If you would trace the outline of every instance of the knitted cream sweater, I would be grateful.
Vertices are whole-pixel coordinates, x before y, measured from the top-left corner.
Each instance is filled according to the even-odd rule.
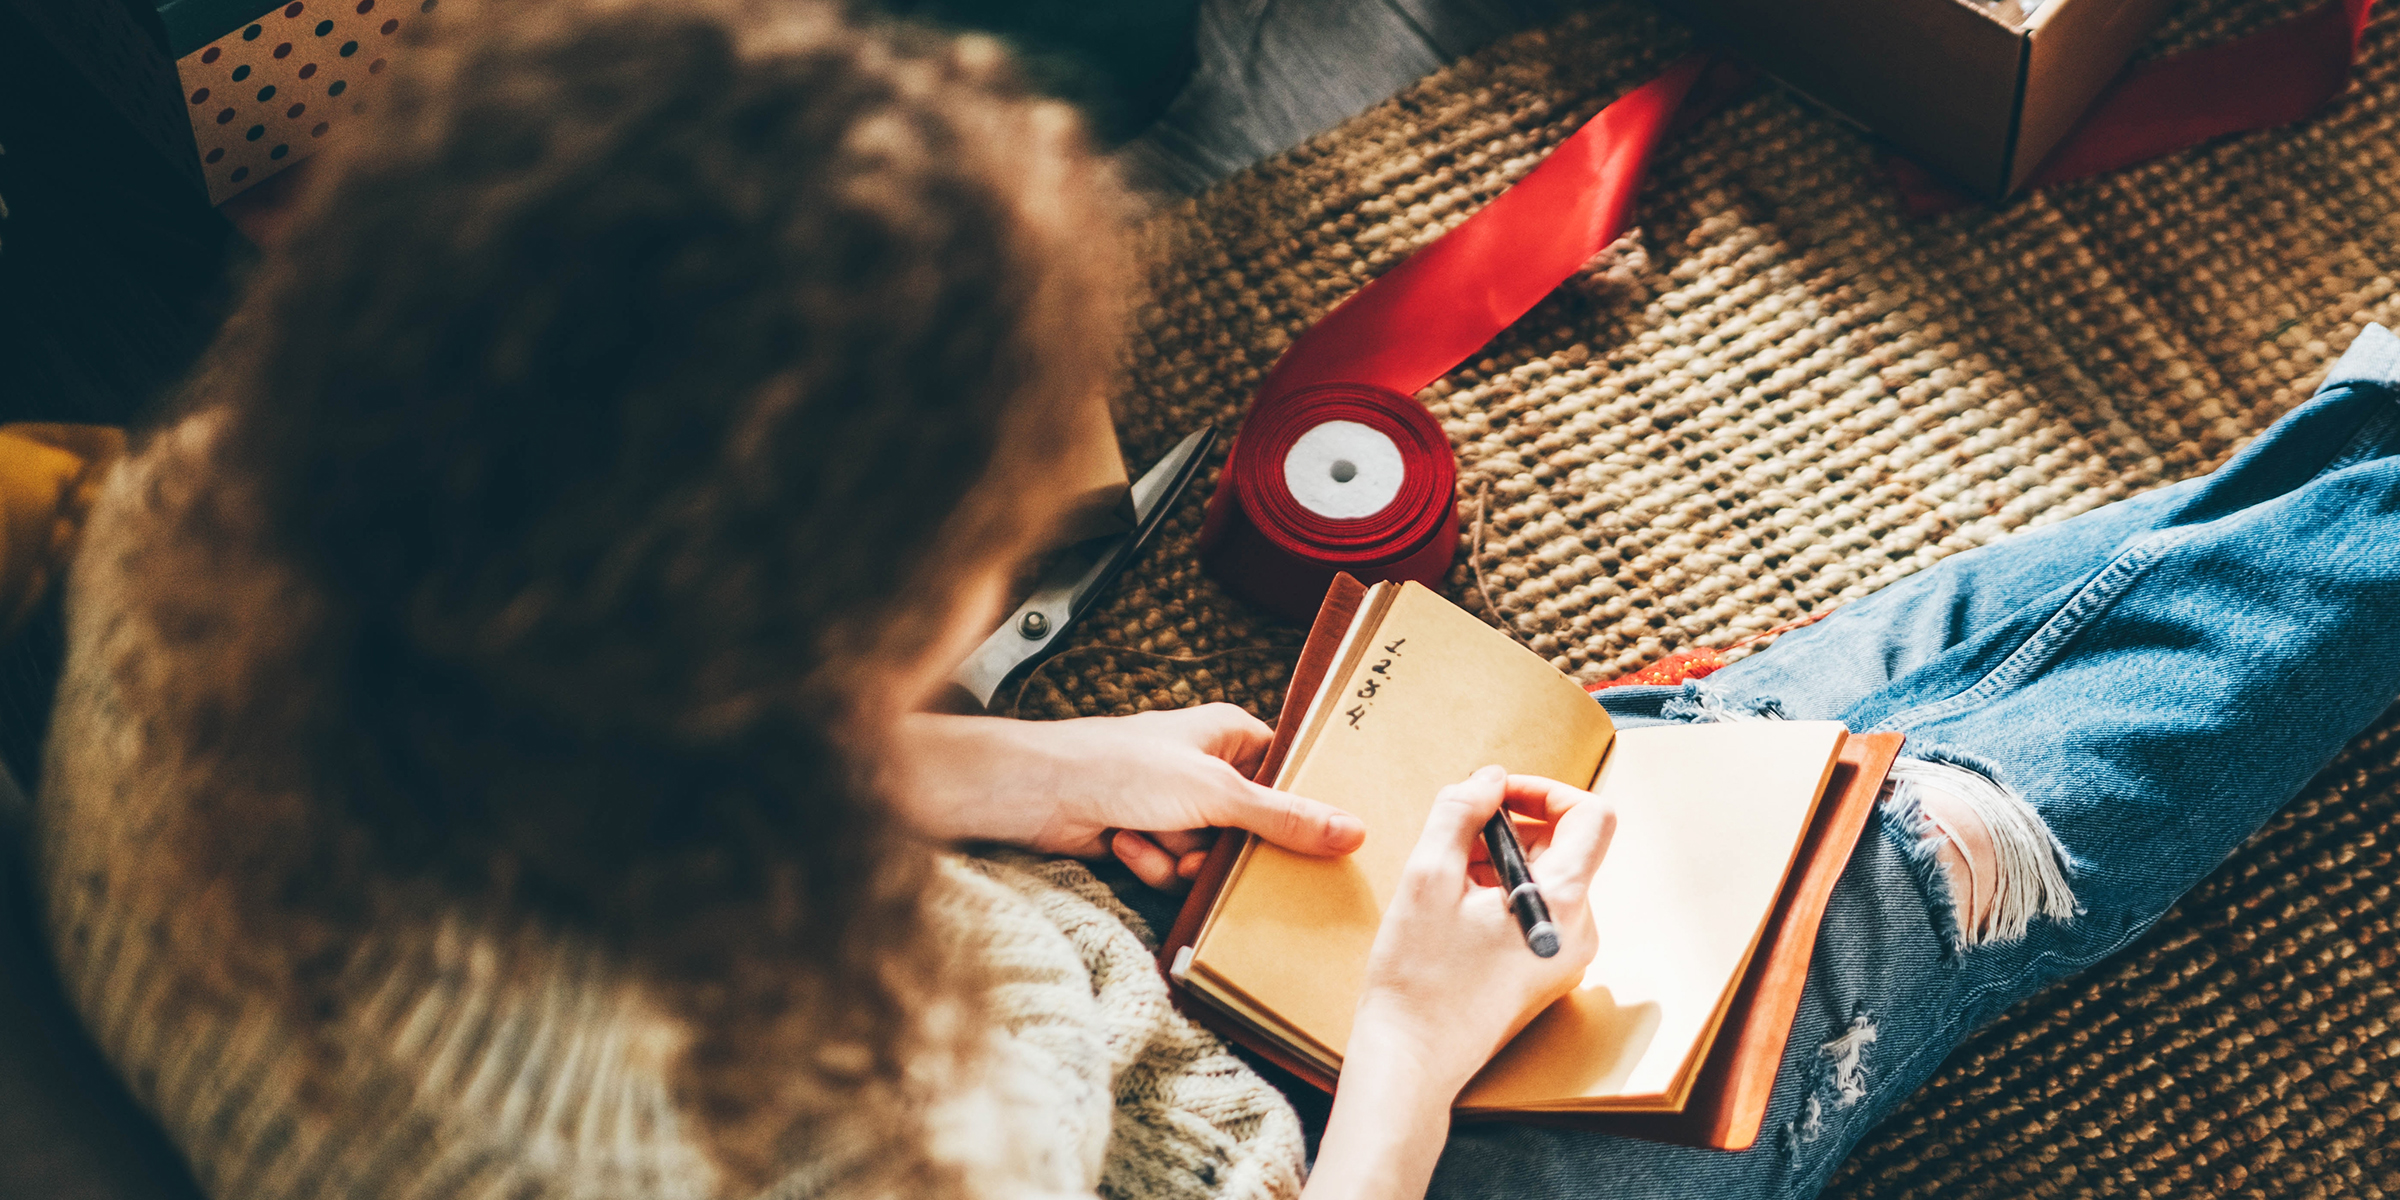
[[[719,1195],[715,1171],[691,1138],[666,1078],[681,1028],[593,947],[484,928],[460,914],[430,913],[364,938],[343,967],[337,1033],[348,1048],[342,1077],[312,1094],[341,1097],[334,1113],[301,1101],[315,1061],[274,1003],[205,1006],[171,1001],[211,948],[170,942],[164,919],[175,898],[145,884],[144,865],[164,854],[162,817],[197,799],[181,784],[207,749],[177,727],[148,717],[177,657],[207,653],[205,629],[164,637],[135,600],[147,589],[193,586],[189,557],[166,543],[174,512],[207,485],[212,425],[199,418],[165,434],[113,476],[90,526],[70,594],[70,648],[40,806],[41,861],[53,946],[69,991],[103,1050],[187,1157],[204,1190],[226,1200],[335,1197],[383,1200],[695,1200]],[[1264,1081],[1170,1007],[1138,919],[1078,864],[1016,857],[944,862],[937,920],[988,957],[995,986],[989,1051],[930,1121],[938,1154],[969,1165],[968,1176],[989,1196],[1264,1197],[1297,1191],[1302,1145],[1294,1112]],[[871,1147],[816,1146],[767,1196],[846,1197],[846,1166]],[[202,580],[228,580],[227,620],[273,620],[272,585],[214,568]]]

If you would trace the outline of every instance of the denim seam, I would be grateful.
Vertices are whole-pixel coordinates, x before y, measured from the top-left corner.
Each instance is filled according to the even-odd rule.
[[[2043,670],[2091,621],[2104,614],[2122,594],[2151,569],[2167,550],[2187,539],[2190,531],[2179,528],[2159,531],[2116,556],[2002,662],[1968,688],[1949,697],[1894,714],[1877,723],[1882,727],[1907,732],[1983,703],[1989,697]]]
[[[2385,448],[2400,422],[2400,412],[2395,411],[2394,396],[2388,388],[2379,388],[2384,404],[2369,411],[2332,459],[2312,477],[2312,482],[2347,468],[2384,457],[2387,452]],[[2359,385],[2345,385],[2355,392]]]

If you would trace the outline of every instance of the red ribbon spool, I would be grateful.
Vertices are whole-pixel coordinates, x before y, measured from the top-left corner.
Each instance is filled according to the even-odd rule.
[[[1457,551],[1456,520],[1457,470],[1447,437],[1433,417],[1411,397],[1372,384],[1332,382],[1274,396],[1256,403],[1234,442],[1217,489],[1210,499],[1199,540],[1204,566],[1240,598],[1302,622],[1312,618],[1336,572],[1347,572],[1365,581],[1414,580],[1432,587],[1447,573]],[[1339,422],[1353,423],[1388,438],[1399,459],[1398,488],[1380,508],[1359,517],[1333,515],[1312,507],[1294,494],[1289,474],[1294,452],[1304,436]]]
[[[1648,157],[1709,62],[1694,55],[1605,108],[1523,179],[1452,230],[1343,301],[1293,344],[1267,373],[1211,500],[1199,543],[1203,564],[1230,592],[1298,621],[1310,621],[1337,570],[1367,581],[1412,580],[1436,587],[1460,550],[1456,530],[1456,466],[1445,434],[1411,396],[1468,357],[1597,253],[1621,232]],[[1391,439],[1406,473],[1389,504],[1374,513],[1350,519],[1328,518],[1298,503],[1285,478],[1285,459],[1308,431],[1347,419]]]

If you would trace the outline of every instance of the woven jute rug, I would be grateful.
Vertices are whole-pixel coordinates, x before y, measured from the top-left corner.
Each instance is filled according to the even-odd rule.
[[[2305,124],[2230,140],[2092,181],[1925,221],[1902,215],[1869,140],[1782,92],[1762,89],[1663,149],[1627,237],[1468,364],[1421,395],[1451,436],[1462,469],[1464,554],[1447,590],[1580,678],[1605,679],[1692,644],[1717,645],[1867,593],[1953,553],[2206,470],[2308,395],[2333,358],[2368,321],[2400,322],[2400,3],[2377,15],[2354,89]],[[1843,1197],[2400,1195],[2400,862],[2400,718],[2386,717],[2132,951],[2014,1011],[1978,1036],[1858,1151],[1830,1192]],[[1493,197],[1594,111],[1690,47],[1688,32],[1628,3],[1494,46],[1319,138],[1152,219],[1142,233],[1151,277],[1118,414],[1129,458],[1145,464],[1201,422],[1232,430],[1264,368],[1326,309]],[[1014,703],[1028,717],[1107,713],[1228,699],[1272,719],[1299,630],[1232,602],[1194,563],[1199,504],[1188,500],[1156,546]],[[2144,54],[2211,43],[2292,14],[2300,4],[2199,0],[2182,8]]]

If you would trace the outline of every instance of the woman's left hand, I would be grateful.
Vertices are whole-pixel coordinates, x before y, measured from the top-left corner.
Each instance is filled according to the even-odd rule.
[[[1047,722],[933,714],[914,714],[902,724],[884,783],[885,793],[906,817],[928,834],[946,839],[1005,841],[1040,851],[1091,858],[1112,853],[1147,884],[1167,891],[1187,887],[1219,827],[1242,828],[1298,853],[1346,854],[1364,841],[1363,823],[1338,808],[1249,782],[1272,737],[1269,728],[1237,707],[1221,703],[1180,710]]]

